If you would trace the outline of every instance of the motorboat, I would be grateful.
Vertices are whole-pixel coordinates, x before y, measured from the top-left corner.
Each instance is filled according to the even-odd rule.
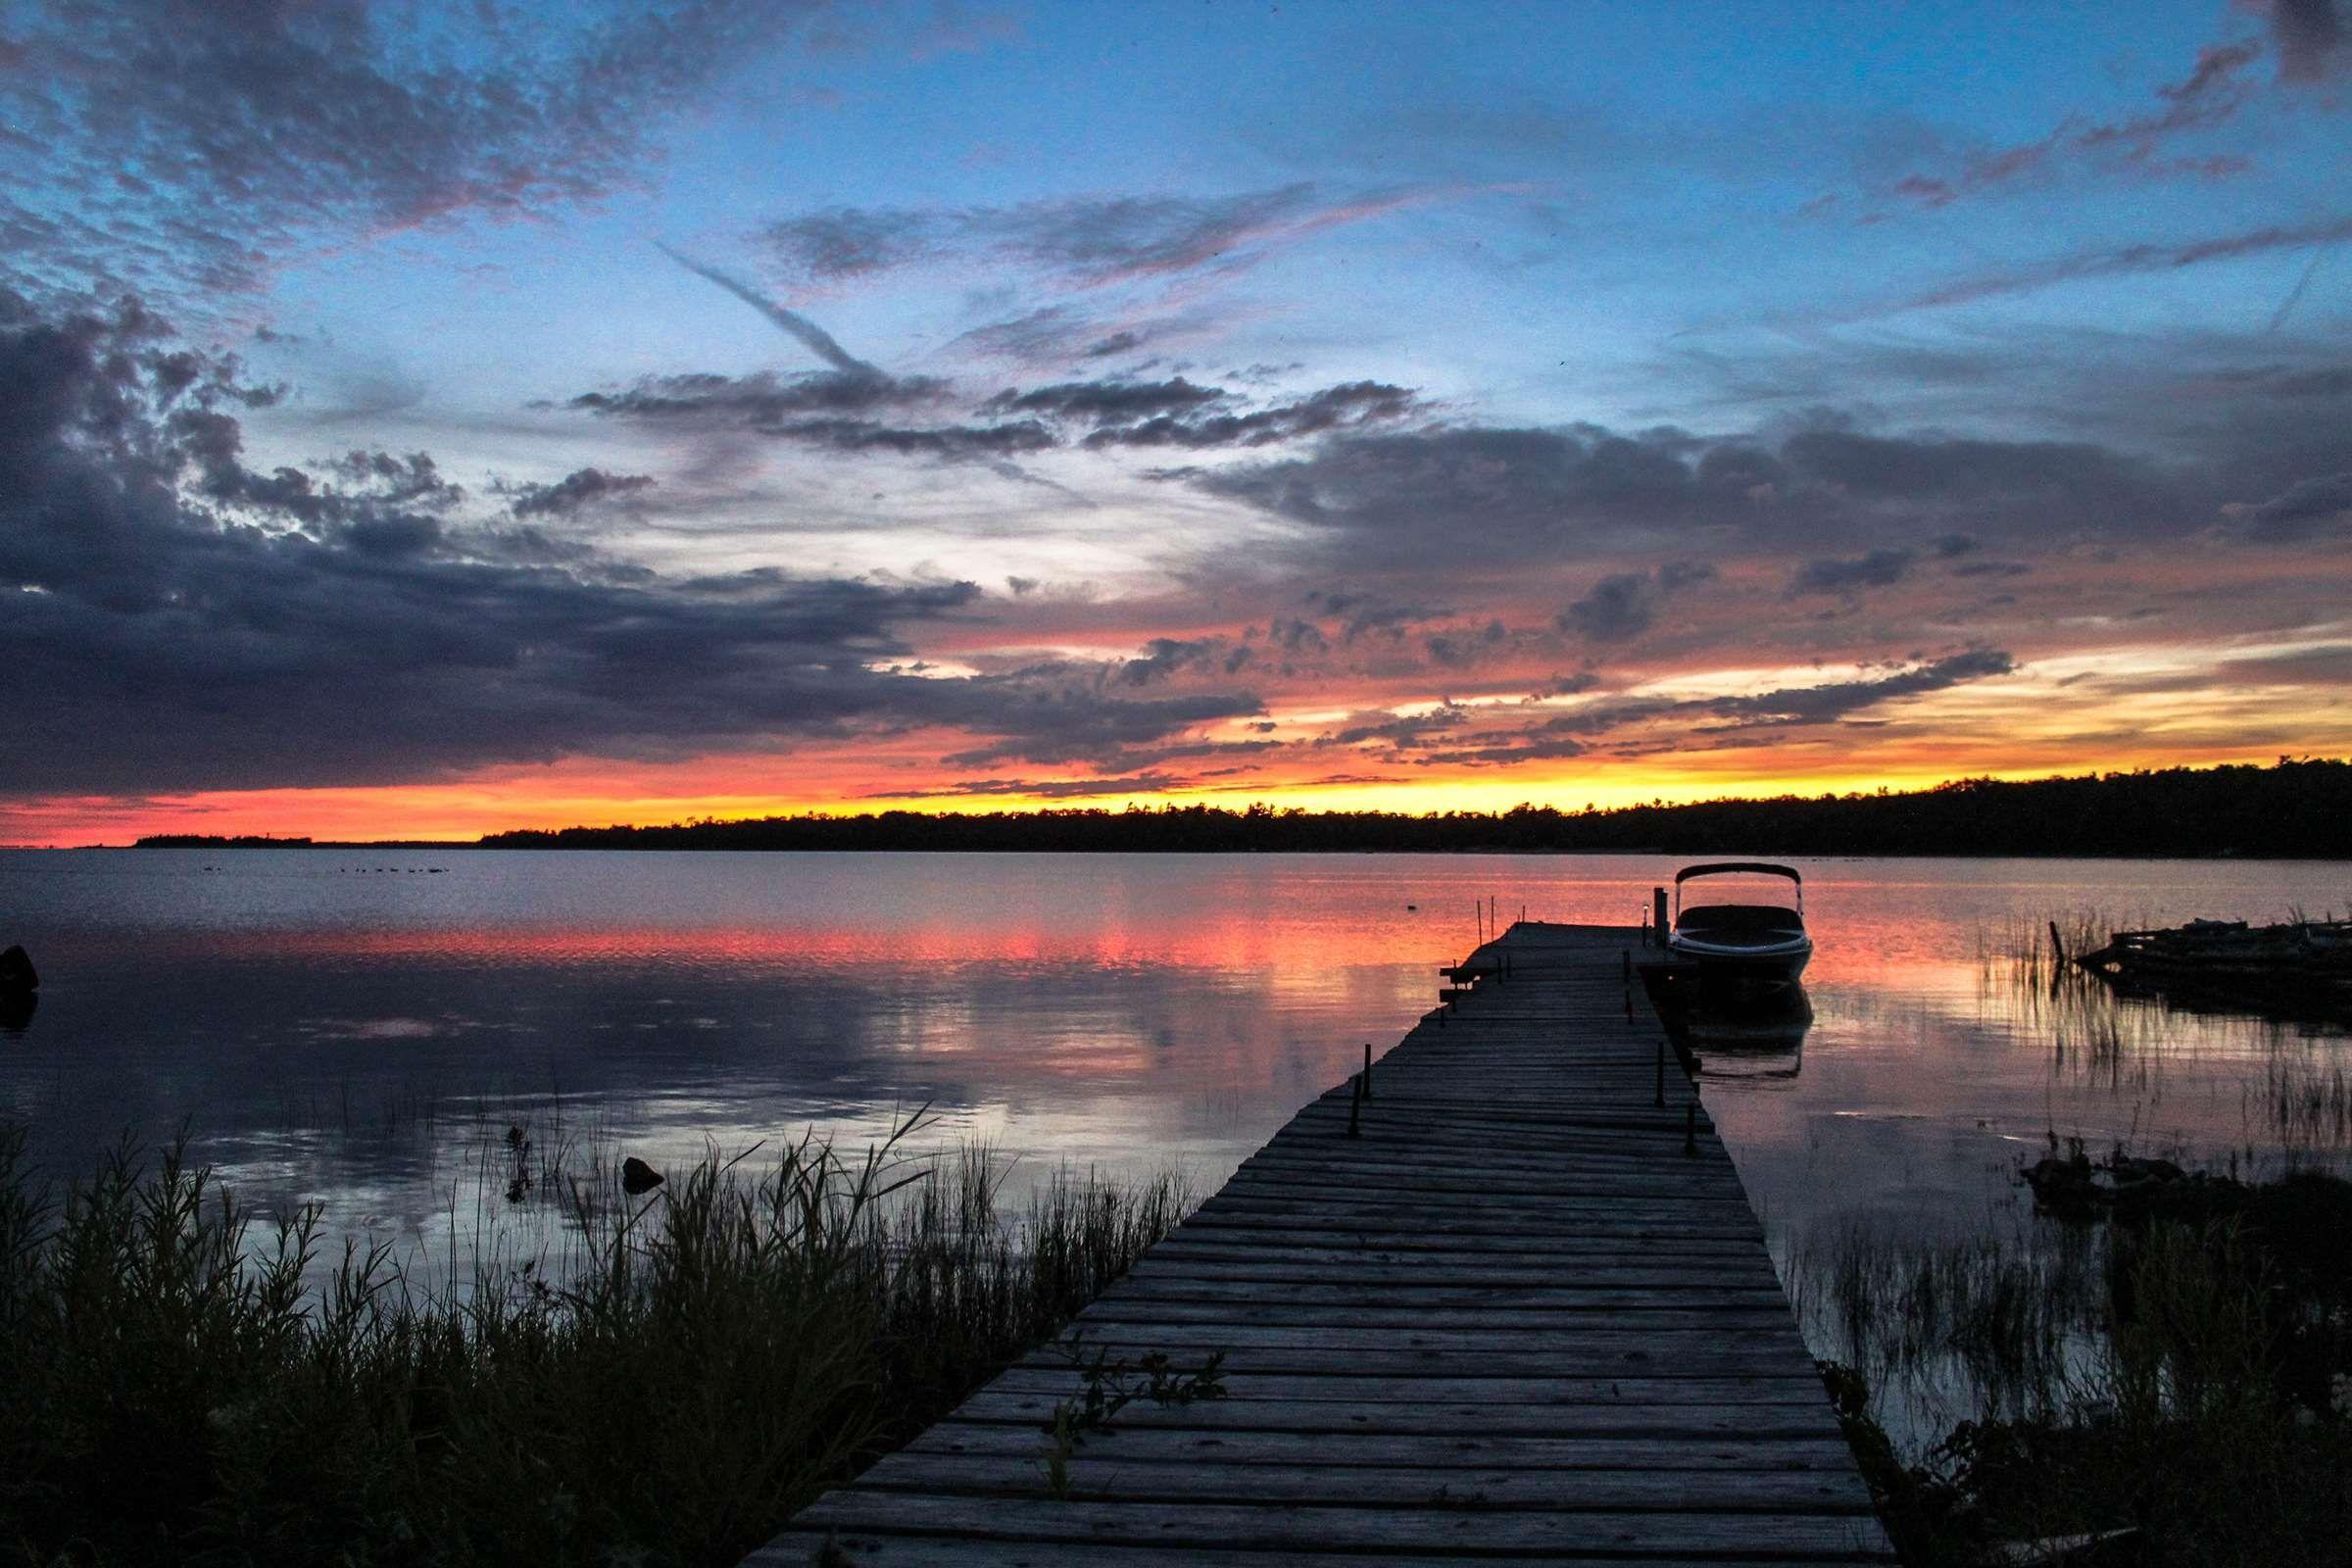
[[[1789,866],[1763,862],[1726,861],[1691,865],[1678,872],[1674,880],[1674,908],[1666,945],[1670,957],[1693,967],[1702,983],[1751,991],[1773,990],[1796,983],[1813,953],[1813,944],[1804,924],[1801,875]],[[1790,903],[1689,902],[1688,885],[1709,878],[1742,874],[1787,879]]]

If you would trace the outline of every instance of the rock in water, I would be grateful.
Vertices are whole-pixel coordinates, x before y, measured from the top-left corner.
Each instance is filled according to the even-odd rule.
[[[664,1177],[636,1156],[630,1156],[624,1160],[622,1168],[622,1186],[625,1193],[631,1196],[640,1196],[663,1184]]]
[[[38,975],[25,950],[20,945],[13,945],[0,952],[0,995],[27,995],[39,988]]]

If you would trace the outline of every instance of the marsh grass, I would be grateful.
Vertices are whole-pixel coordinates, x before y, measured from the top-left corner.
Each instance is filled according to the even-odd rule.
[[[2023,1232],[1922,1237],[1851,1226],[1792,1250],[1785,1273],[1791,1302],[1815,1346],[1862,1376],[1892,1404],[1880,1408],[1909,1451],[1916,1453],[1932,1439],[1929,1429],[1896,1413],[1916,1410],[1938,1431],[1954,1416],[2034,1416],[2055,1408],[2094,1344],[2104,1305],[2107,1259],[2104,1237],[2083,1229],[2037,1238]]]
[[[599,1155],[557,1164],[571,1240],[563,1266],[494,1254],[421,1279],[384,1245],[345,1244],[318,1285],[322,1213],[313,1204],[266,1226],[178,1146],[149,1156],[120,1148],[60,1197],[24,1168],[22,1132],[0,1129],[0,1558],[29,1563],[733,1563],[822,1489],[933,1420],[1026,1348],[1043,1341],[1183,1215],[1188,1196],[1173,1178],[1125,1189],[1064,1174],[1044,1182],[1021,1213],[999,1212],[1004,1162],[983,1148],[915,1158],[913,1117],[858,1156],[808,1135],[759,1161],[712,1152],[645,1199],[626,1199]]]
[[[2310,1171],[2255,1187],[2222,1180],[2187,1184],[2162,1209],[2099,1228],[2070,1228],[2055,1253],[2039,1236],[1931,1245],[1858,1233],[1791,1272],[1815,1282],[1798,1299],[1835,1318],[1843,1337],[1826,1369],[1840,1415],[1906,1560],[1915,1565],[2028,1560],[1998,1555],[2003,1545],[2121,1530],[2098,1562],[2184,1564],[2332,1564],[2352,1528],[2352,1264],[2340,1243],[2352,1216],[2352,1185]],[[1904,1378],[1957,1373],[1977,1408],[1933,1443],[1886,1429]]]

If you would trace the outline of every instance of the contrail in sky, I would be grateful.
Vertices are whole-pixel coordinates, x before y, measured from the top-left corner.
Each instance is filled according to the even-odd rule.
[[[2332,244],[2317,250],[2294,286],[2274,315],[2266,331],[2266,335],[2275,334],[2285,321],[2300,302],[2321,266],[2335,248]]]
[[[698,262],[657,239],[657,248],[684,268],[718,286],[745,302],[843,373],[860,377],[883,379],[883,371],[850,354],[826,331],[804,317],[773,302],[745,283],[716,269]]]

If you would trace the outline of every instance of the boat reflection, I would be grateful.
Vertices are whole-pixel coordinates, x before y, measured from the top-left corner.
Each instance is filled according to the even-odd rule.
[[[1750,994],[1711,987],[1689,986],[1660,1008],[1678,1045],[1694,1062],[1703,1078],[1794,1079],[1801,1070],[1803,1042],[1815,1018],[1812,1004],[1801,983],[1793,983],[1770,992]]]

